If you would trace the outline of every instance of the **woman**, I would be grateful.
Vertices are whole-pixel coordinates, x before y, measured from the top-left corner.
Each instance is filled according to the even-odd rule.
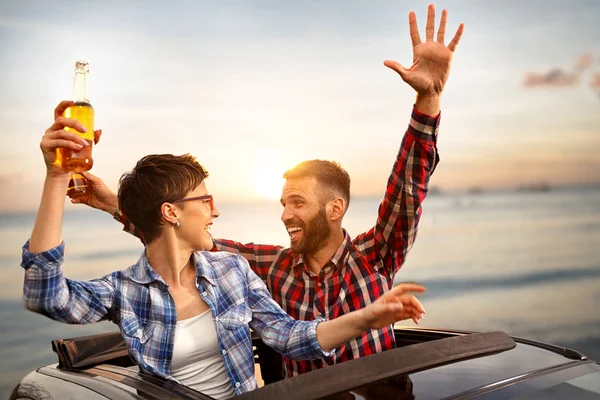
[[[135,265],[91,281],[66,280],[61,271],[64,249],[61,234],[64,197],[70,175],[56,164],[56,149],[61,148],[80,149],[87,144],[77,134],[63,130],[67,126],[82,132],[86,129],[76,120],[58,117],[42,138],[41,145],[47,170],[41,203],[30,240],[24,245],[22,266],[25,270],[24,297],[27,308],[61,322],[83,324],[109,319],[119,326],[130,354],[143,372],[179,382],[216,398],[226,398],[257,388],[249,327],[259,334],[265,343],[291,359],[312,359],[327,356],[335,348],[368,329],[376,329],[402,319],[420,319],[424,311],[419,301],[406,291],[423,292],[424,288],[418,285],[397,286],[371,305],[333,320],[297,321],[288,316],[271,298],[264,283],[250,269],[245,258],[225,252],[206,252],[214,246],[209,232],[213,219],[220,216],[205,185],[206,171],[191,156],[153,155],[142,158],[133,170],[120,178],[119,207],[141,231],[146,243],[145,250]],[[55,111],[55,116],[61,115],[71,102],[62,102]]]

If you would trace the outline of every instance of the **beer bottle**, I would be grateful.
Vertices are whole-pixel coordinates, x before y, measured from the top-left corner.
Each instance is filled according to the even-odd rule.
[[[78,61],[75,65],[75,77],[73,87],[73,98],[74,104],[69,107],[64,113],[64,117],[76,119],[82,123],[86,128],[88,132],[82,133],[70,128],[65,128],[65,130],[75,132],[87,140],[90,145],[85,147],[79,151],[73,151],[69,149],[59,149],[59,161],[63,168],[71,172],[67,195],[73,199],[80,199],[85,200],[89,194],[89,190],[86,179],[82,175],[74,171],[85,171],[90,169],[93,165],[92,152],[92,147],[94,139],[94,111],[88,98],[87,93],[87,79],[89,71],[89,64],[84,61]]]
[[[89,195],[89,190],[88,183],[87,179],[77,172],[73,172],[70,174],[70,178],[69,185],[67,191],[67,195],[72,199],[79,199],[85,202]]]
[[[71,128],[65,127],[64,130],[75,132],[87,141],[90,146],[84,146],[80,151],[75,151],[65,148],[59,149],[58,158],[59,162],[63,169],[73,172],[77,172],[86,171],[92,168],[93,163],[92,154],[92,150],[94,139],[94,111],[87,95],[87,81],[89,70],[89,64],[84,61],[77,61],[75,65],[75,76],[73,88],[73,104],[65,110],[64,117],[75,119],[81,122],[88,131],[83,133]]]

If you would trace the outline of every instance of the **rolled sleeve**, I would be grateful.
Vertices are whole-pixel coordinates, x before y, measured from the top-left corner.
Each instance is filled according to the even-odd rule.
[[[310,345],[310,349],[313,354],[313,358],[318,358],[329,357],[335,354],[335,349],[328,352],[323,349],[322,348],[318,341],[316,331],[317,325],[322,322],[325,322],[326,320],[322,318],[318,318],[318,319],[308,322],[309,325],[307,329],[308,341]]]
[[[56,247],[40,253],[32,253],[29,249],[29,240],[23,247],[22,260],[21,265],[25,271],[23,290],[23,296],[26,308],[32,311],[40,313],[58,321],[76,324],[81,324],[95,322],[111,317],[111,310],[115,291],[110,276],[89,281],[80,281],[65,279],[61,267],[63,262],[65,246],[64,242]]]
[[[32,253],[29,249],[29,240],[22,246],[22,256],[21,267],[27,270],[35,267],[45,271],[50,271],[58,268],[62,265],[64,258],[64,252],[65,246],[64,241],[59,245],[46,251],[38,253]]]

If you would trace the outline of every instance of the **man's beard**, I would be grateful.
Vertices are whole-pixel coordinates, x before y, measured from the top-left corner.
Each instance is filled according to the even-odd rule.
[[[325,241],[330,235],[332,230],[328,223],[326,213],[325,206],[322,206],[319,210],[318,214],[311,220],[307,222],[303,228],[303,237],[301,241],[295,245],[291,244],[291,250],[297,254],[314,254],[323,246]]]

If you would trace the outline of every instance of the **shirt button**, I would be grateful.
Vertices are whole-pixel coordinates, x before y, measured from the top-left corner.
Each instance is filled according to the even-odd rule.
[[[316,313],[317,316],[321,316],[321,314],[318,310]]]
[[[207,296],[207,292],[205,290],[203,293],[202,291],[202,296]]]
[[[235,388],[239,388],[241,386],[240,382],[236,382],[235,386],[237,387]]]
[[[320,282],[316,285],[319,287],[323,286],[322,285],[322,283]]]
[[[244,321],[244,318],[243,317],[239,317],[239,321],[242,322]]]
[[[228,352],[224,349],[222,351],[223,356],[224,355]]]

